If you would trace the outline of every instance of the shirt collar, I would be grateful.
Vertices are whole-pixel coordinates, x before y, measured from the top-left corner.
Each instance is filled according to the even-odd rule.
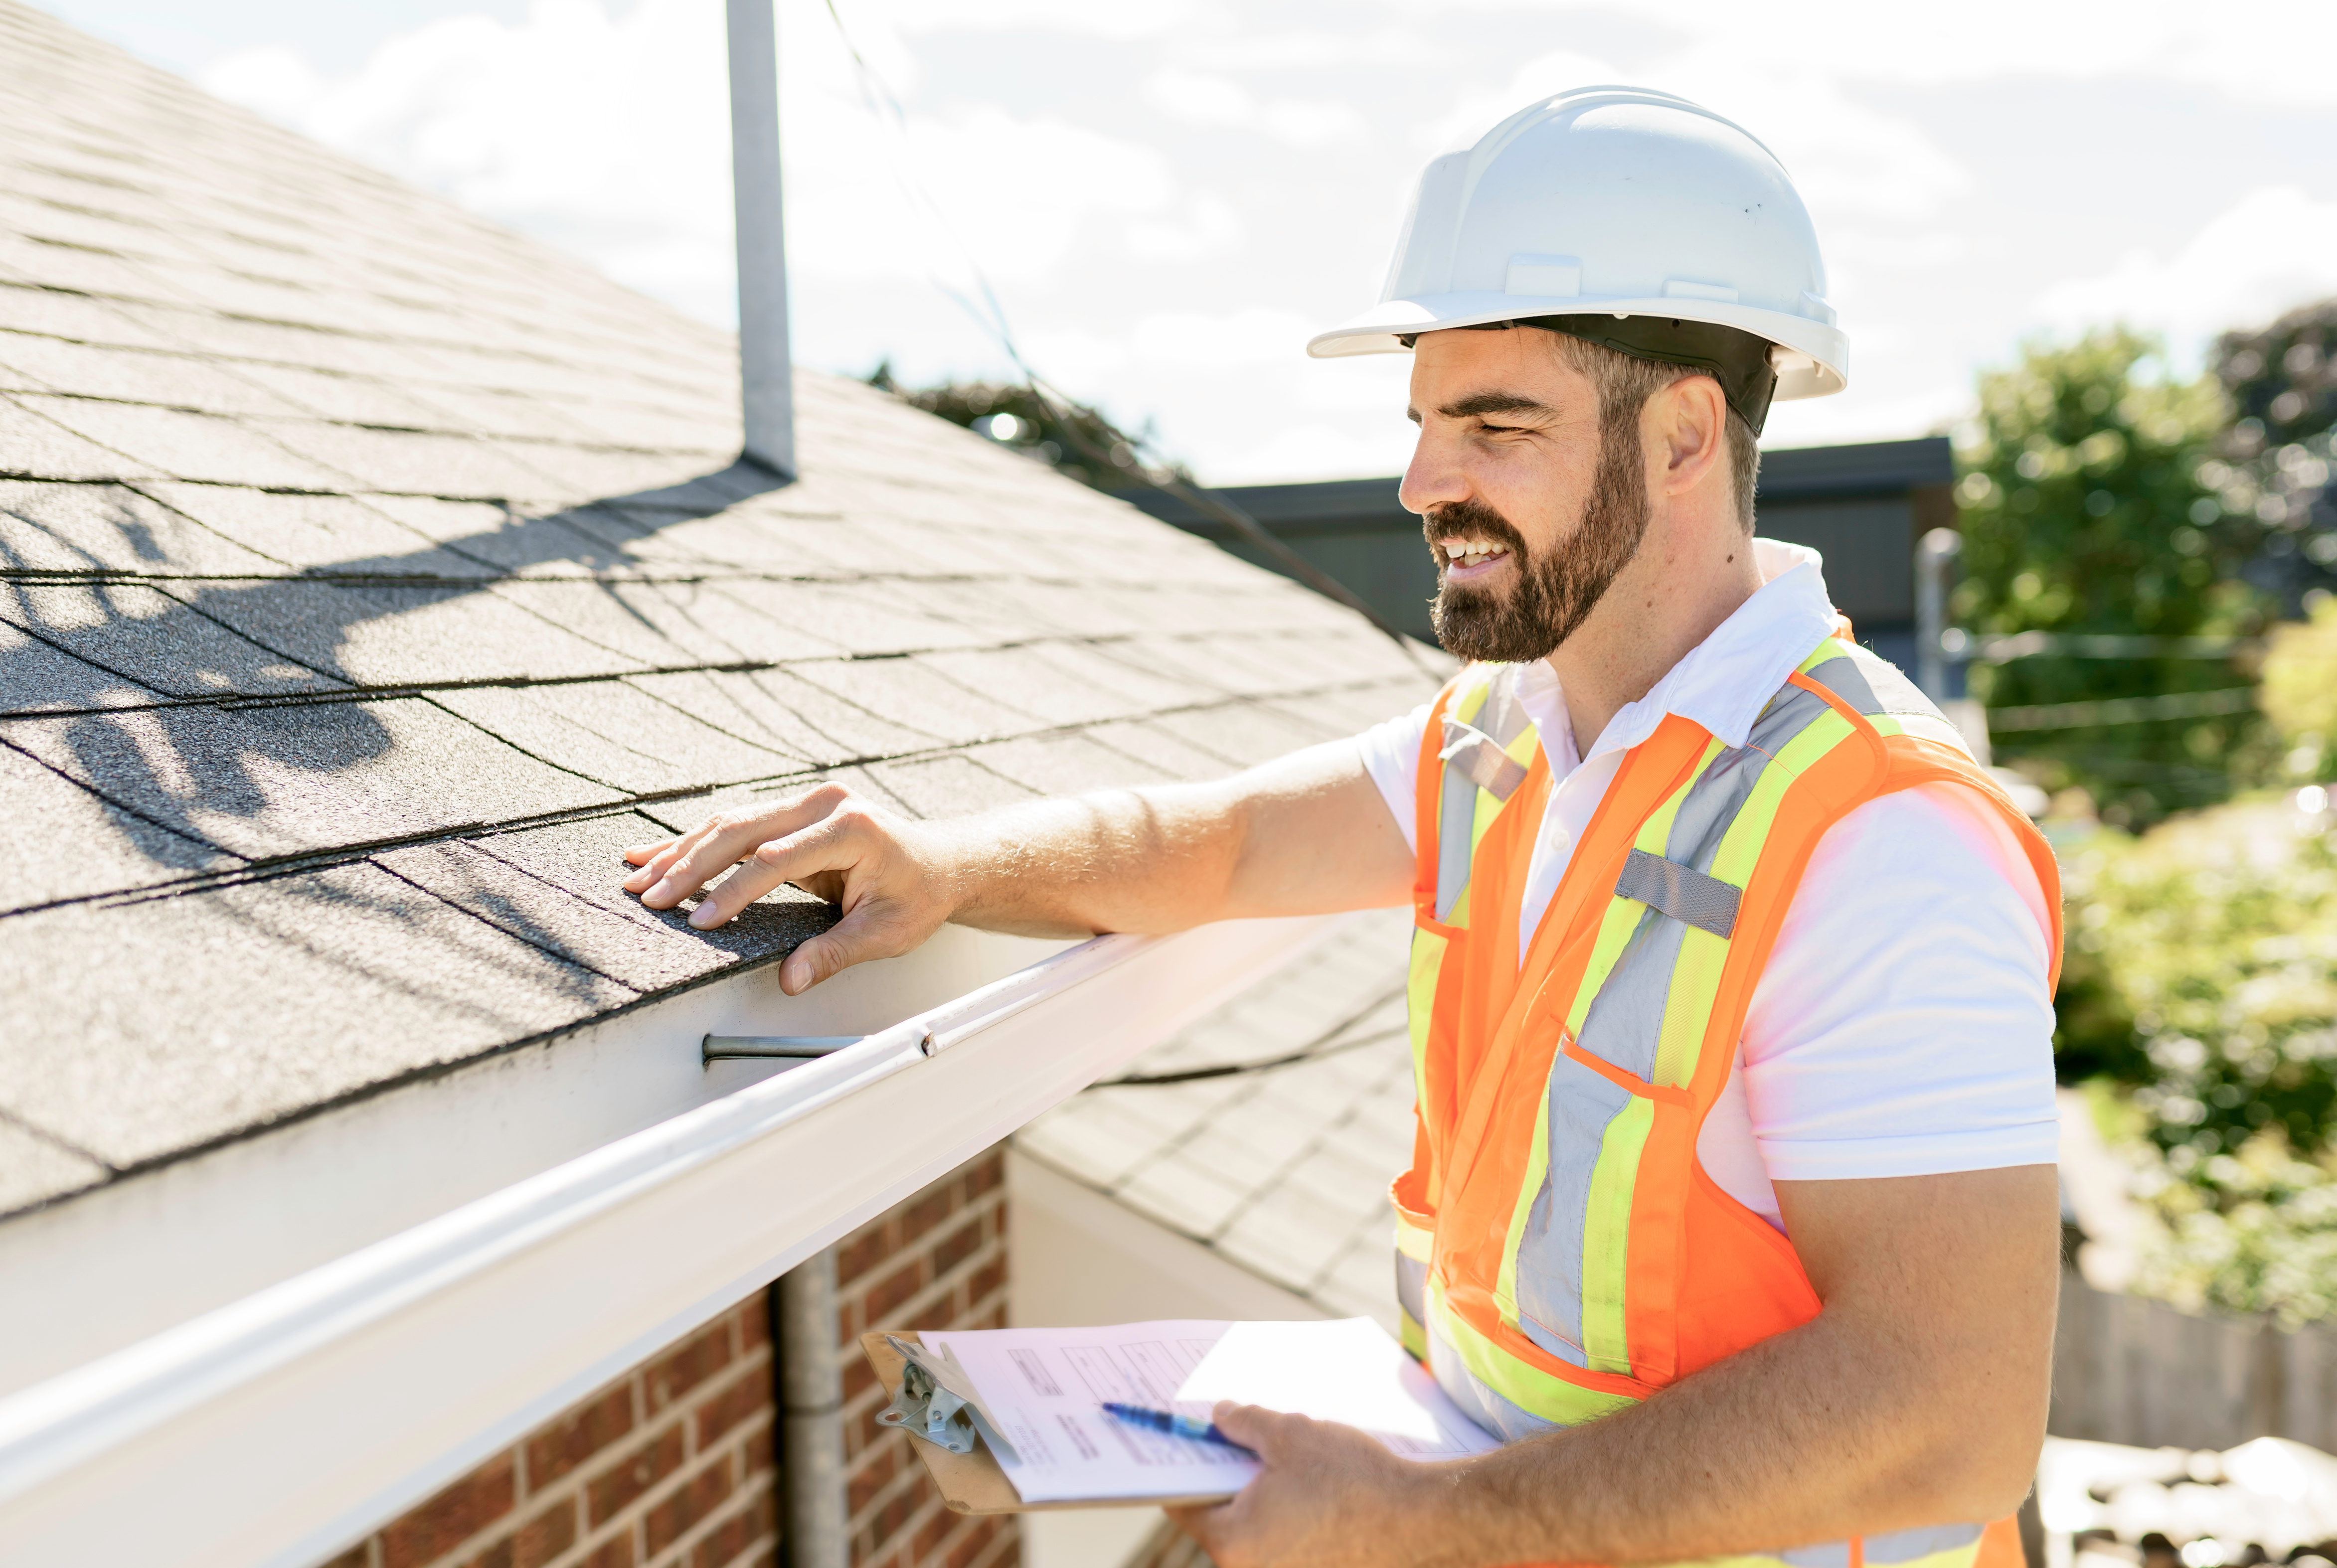
[[[1731,748],[1745,745],[1753,724],[1775,692],[1834,627],[1838,618],[1823,580],[1821,554],[1806,547],[1756,538],[1752,546],[1765,584],[1653,686],[1645,696],[1618,711],[1584,760],[1643,743],[1670,713],[1690,719]]]

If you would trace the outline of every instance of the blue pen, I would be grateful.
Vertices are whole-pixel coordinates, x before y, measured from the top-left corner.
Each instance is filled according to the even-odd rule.
[[[1124,1422],[1174,1436],[1216,1444],[1255,1458],[1255,1452],[1226,1437],[1213,1423],[1174,1413],[1115,1402],[1105,1402],[1101,1407],[1109,1414]]]

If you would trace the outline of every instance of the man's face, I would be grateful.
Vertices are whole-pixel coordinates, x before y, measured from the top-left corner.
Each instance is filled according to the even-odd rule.
[[[1615,578],[1636,554],[1648,521],[1646,477],[1636,420],[1602,440],[1597,387],[1567,362],[1557,336],[1538,328],[1450,330],[1423,335],[1415,344],[1410,411],[1422,431],[1400,494],[1403,506],[1423,515],[1423,531],[1439,565],[1441,587],[1433,610],[1439,643],[1459,657],[1523,663],[1548,656],[1580,628]]]

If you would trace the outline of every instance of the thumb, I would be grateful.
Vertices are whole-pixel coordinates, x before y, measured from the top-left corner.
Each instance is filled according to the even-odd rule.
[[[1213,1422],[1222,1435],[1257,1451],[1270,1427],[1271,1413],[1258,1407],[1222,1399],[1213,1407]]]
[[[779,975],[780,989],[788,996],[797,995],[849,967],[871,959],[894,956],[915,943],[901,940],[900,923],[882,901],[871,900],[852,910],[826,931],[804,940],[783,962]]]

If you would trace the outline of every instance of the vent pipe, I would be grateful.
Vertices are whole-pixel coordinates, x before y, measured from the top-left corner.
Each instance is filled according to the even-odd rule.
[[[727,0],[744,447],[744,456],[789,480],[797,476],[779,153],[777,68],[775,0]]]

